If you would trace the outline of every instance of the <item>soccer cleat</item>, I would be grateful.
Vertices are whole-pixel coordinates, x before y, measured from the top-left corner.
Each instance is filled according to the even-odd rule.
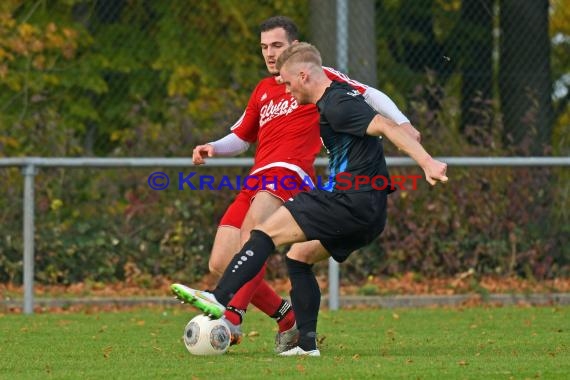
[[[309,356],[320,357],[320,352],[318,349],[306,351],[301,348],[302,347],[296,346],[295,347],[288,350],[279,354],[281,356]]]
[[[226,323],[230,331],[230,346],[240,344],[241,341],[243,336],[240,325],[236,325],[231,322],[226,318],[222,316],[222,320]]]
[[[299,331],[296,322],[291,328],[283,332],[279,332],[276,334],[274,351],[279,354],[281,354],[295,347],[297,344],[299,337]]]
[[[214,319],[218,319],[222,317],[226,309],[223,305],[218,302],[213,294],[209,292],[196,290],[181,284],[172,284],[171,289],[178,299],[184,302],[192,305],[199,309],[207,315]]]

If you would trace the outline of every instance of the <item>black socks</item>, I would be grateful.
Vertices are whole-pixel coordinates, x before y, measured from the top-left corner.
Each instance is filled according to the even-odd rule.
[[[258,230],[251,230],[250,239],[246,242],[240,252],[235,255],[226,269],[216,288],[213,292],[217,300],[225,306],[227,306],[234,294],[246,283],[258,274],[269,256],[274,251],[275,246],[271,238],[263,232]]]
[[[320,304],[321,292],[317,281],[312,271],[312,265],[291,259],[287,257],[286,262],[291,282],[292,288],[290,294],[296,317],[297,325],[300,332],[299,342],[298,344],[303,350],[307,351],[316,349],[316,335],[317,321]]]

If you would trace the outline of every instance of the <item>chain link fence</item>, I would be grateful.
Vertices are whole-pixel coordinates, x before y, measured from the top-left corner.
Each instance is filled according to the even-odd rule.
[[[0,5],[0,156],[188,157],[194,145],[222,137],[239,117],[254,86],[266,73],[259,46],[258,24],[267,17],[283,13],[298,22],[302,39],[313,43],[322,51],[324,62],[388,94],[418,129],[429,152],[442,156],[498,156],[569,155],[570,115],[568,108],[570,23],[564,1],[530,0],[344,0],[278,1],[180,0],[176,1],[80,0],[27,1],[7,0]],[[391,206],[414,209],[415,215],[395,215],[389,245],[375,245],[362,256],[371,259],[351,271],[361,277],[371,273],[393,274],[401,270],[423,271],[433,274],[450,274],[473,267],[483,273],[514,273],[542,277],[568,273],[569,177],[567,169],[539,169],[453,170],[458,186],[447,189],[443,198],[431,199],[429,191],[402,195]],[[53,169],[42,171],[36,181],[38,222],[36,234],[39,263],[43,266],[38,278],[45,283],[121,278],[133,273],[172,274],[176,266],[209,251],[217,218],[234,193],[178,193],[160,197],[145,185],[150,171]],[[21,191],[21,174],[15,169],[1,169],[1,179],[11,186],[0,199],[0,227],[5,237],[0,246],[0,281],[20,281]],[[497,190],[506,193],[509,185],[523,189],[512,204],[497,198]],[[102,272],[68,274],[60,268],[99,267]],[[424,213],[426,207],[440,211],[441,220],[433,225]],[[116,262],[103,259],[111,251],[121,256]],[[173,262],[161,266],[160,257],[171,257]],[[206,270],[206,260],[201,258],[197,269]],[[386,143],[388,155],[400,154]],[[496,205],[479,206],[490,198]],[[198,274],[180,271],[180,277]],[[403,237],[398,229],[415,237]],[[491,259],[497,251],[501,259]]]
[[[240,116],[252,87],[266,73],[259,49],[258,24],[270,15],[287,14],[298,22],[303,38],[316,44],[322,51],[325,64],[339,68],[354,78],[385,91],[423,132],[436,129],[458,143],[454,152],[440,152],[448,155],[465,153],[465,146],[483,155],[568,154],[568,54],[567,16],[562,1],[479,0],[475,1],[443,0],[321,0],[281,2],[189,1],[23,1],[9,0],[1,5],[0,53],[1,121],[0,146],[6,155],[36,154],[52,156],[115,156],[178,155],[187,152],[188,145],[227,132],[227,126]]]

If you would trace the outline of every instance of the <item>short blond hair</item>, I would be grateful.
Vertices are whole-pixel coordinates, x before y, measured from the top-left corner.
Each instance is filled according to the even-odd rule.
[[[296,63],[310,63],[318,66],[322,66],[322,61],[320,53],[316,47],[308,43],[304,42],[300,42],[296,44],[293,44],[281,53],[276,63],[277,70],[280,70],[287,62]]]

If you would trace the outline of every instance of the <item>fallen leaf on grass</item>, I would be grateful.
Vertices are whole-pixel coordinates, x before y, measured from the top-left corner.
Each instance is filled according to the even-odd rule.
[[[103,355],[105,359],[107,359],[112,351],[113,350],[112,346],[108,346],[103,349]]]

